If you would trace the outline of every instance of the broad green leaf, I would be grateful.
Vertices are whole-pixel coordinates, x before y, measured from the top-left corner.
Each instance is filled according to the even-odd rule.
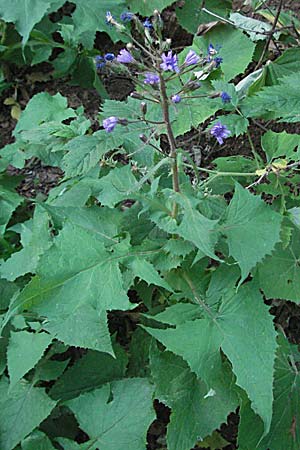
[[[23,38],[21,42],[25,45],[29,37],[29,35],[35,24],[37,24],[50,9],[54,3],[57,9],[64,4],[64,0],[56,1],[58,0],[46,0],[42,1],[36,0],[22,0],[21,2],[17,0],[10,0],[9,3],[2,0],[0,2],[0,18],[7,22],[12,22],[15,24],[16,28]]]
[[[24,308],[34,311],[46,318],[44,328],[66,344],[84,347],[105,352],[112,353],[111,344],[106,322],[106,311],[113,309],[127,310],[132,307],[124,290],[120,271],[118,265],[118,258],[107,252],[102,242],[95,233],[88,232],[68,222],[54,242],[51,248],[41,257],[37,271],[37,275],[24,289],[11,307],[8,317],[17,309]]]
[[[220,227],[227,239],[230,254],[237,261],[241,271],[241,276],[240,285],[248,275],[252,268],[267,255],[271,253],[275,247],[276,243],[280,241],[281,216],[267,205],[258,197],[251,194],[237,183],[235,192],[226,213],[226,218],[224,224]]]
[[[192,371],[214,389],[212,382],[215,370],[219,368],[220,362],[219,352],[221,347],[231,362],[237,379],[236,383],[245,390],[251,401],[253,410],[263,418],[266,434],[269,429],[272,417],[273,387],[273,375],[276,346],[276,335],[271,317],[268,312],[268,308],[264,305],[262,297],[256,287],[252,285],[244,285],[237,294],[226,292],[219,312],[216,316],[211,312],[211,318],[196,320],[179,325],[174,329],[161,330],[147,327],[145,330],[166,346],[167,350],[183,357],[189,365]]]
[[[210,220],[198,211],[194,203],[194,198],[182,194],[176,197],[176,201],[182,205],[184,209],[183,219],[176,231],[178,234],[186,240],[191,242],[205,255],[209,256],[214,259],[218,259],[213,251],[218,238],[218,234],[215,229],[219,220]],[[200,202],[196,200],[196,202]]]
[[[130,8],[130,10],[141,15],[142,16],[149,16],[153,15],[153,11],[156,9],[160,11],[161,11],[173,3],[174,3],[174,0],[154,0],[150,3],[146,0],[126,0],[126,2]]]
[[[0,234],[4,234],[7,225],[14,210],[21,204],[23,200],[21,196],[17,194],[14,190],[9,189],[1,185],[0,188]]]
[[[93,48],[96,31],[102,31],[108,33],[112,40],[115,42],[121,39],[124,40],[124,36],[113,27],[110,28],[106,23],[106,12],[111,11],[118,21],[120,13],[126,10],[126,5],[124,0],[101,0],[101,2],[93,0],[73,0],[76,5],[76,9],[72,15],[72,17],[75,29],[74,31],[77,39],[84,45],[84,47],[91,50]]]
[[[7,359],[8,371],[10,379],[10,389],[12,389],[19,380],[31,369],[36,365],[53,339],[51,335],[44,333],[32,333],[25,331],[12,332],[11,331],[7,352]]]
[[[257,117],[262,116],[276,118],[282,118],[281,121],[290,122],[300,122],[300,116],[299,110],[300,104],[300,91],[296,88],[300,83],[300,73],[295,73],[291,75],[282,77],[280,80],[280,84],[272,86],[265,87],[254,96],[251,96],[251,98],[245,99],[241,107],[243,113],[248,117]]]
[[[278,298],[286,300],[290,300],[299,303],[300,301],[300,292],[299,288],[300,284],[300,267],[299,263],[300,253],[300,239],[298,230],[294,229],[291,243],[287,248],[283,248],[281,243],[277,244],[274,253],[263,260],[263,261],[258,267],[258,271],[259,283],[267,298]]]
[[[294,224],[295,225],[299,228],[300,228],[300,209],[299,207],[295,207],[288,210],[290,219]]]
[[[177,303],[170,306],[163,311],[153,316],[147,315],[145,316],[151,319],[154,319],[159,322],[171,325],[178,325],[182,324],[186,322],[201,318],[203,315],[202,311],[199,305],[188,303]]]
[[[119,346],[115,346],[114,348],[116,359],[106,353],[90,351],[80,359],[62,375],[50,390],[50,396],[56,400],[60,399],[64,401],[77,397],[81,394],[88,392],[100,387],[104,384],[113,380],[123,378],[128,360],[126,354]]]
[[[55,450],[50,440],[47,436],[47,435],[38,430],[37,430],[32,433],[25,439],[22,442],[22,450]]]
[[[198,98],[191,98],[190,99],[184,100],[178,105],[176,106],[176,110],[174,114],[174,122],[172,123],[175,136],[176,137],[185,133],[189,131],[192,127],[196,128],[207,119],[216,112],[219,108],[211,99],[207,98],[202,98],[200,102]]]
[[[20,132],[26,130],[32,130],[43,123],[54,121],[60,122],[66,119],[77,116],[76,115],[75,111],[67,106],[67,99],[59,93],[53,96],[52,96],[46,92],[42,92],[37,94],[29,101],[18,122],[15,128],[14,133],[15,137]]]
[[[231,132],[230,137],[237,136],[243,134],[247,131],[249,124],[249,123],[248,119],[241,116],[237,114],[230,114],[228,115],[224,115],[217,117],[214,121],[210,123],[210,128],[216,124],[218,122],[220,122],[227,127],[230,131]]]
[[[10,281],[13,281],[17,278],[25,274],[30,272],[34,273],[40,257],[51,245],[51,241],[49,231],[49,215],[37,205],[33,220],[20,224],[21,242],[23,247],[20,251],[15,253],[0,265],[0,275]]]
[[[35,374],[36,378],[43,381],[50,381],[55,380],[62,375],[62,374],[66,368],[69,362],[69,358],[63,361],[58,361],[51,359],[44,359],[40,361],[36,367]]]
[[[197,0],[186,0],[182,7],[181,5],[176,8],[176,14],[178,18],[180,25],[188,31],[193,34],[197,32],[199,25],[215,21],[216,17],[213,15],[201,10],[201,3]],[[205,5],[206,9],[213,13],[225,18],[227,17],[231,7],[231,3],[230,0],[224,0],[221,2],[218,0],[206,0]]]
[[[121,136],[115,136],[113,133],[109,134],[104,131],[100,131],[92,135],[78,136],[67,143],[64,148],[68,152],[64,157],[62,161],[62,168],[65,172],[65,177],[68,178],[74,177],[80,175],[84,175],[97,165],[103,156],[109,151],[117,148],[122,144],[123,140]]]
[[[252,41],[256,41],[263,40],[267,39],[268,33],[271,29],[272,25],[266,22],[242,15],[242,14],[235,12],[230,15],[230,20],[240,29],[248,34]],[[278,40],[278,32],[276,37]]]
[[[290,160],[298,160],[300,156],[300,136],[297,134],[290,134],[285,131],[279,133],[269,130],[263,135],[261,139],[262,147],[265,152],[267,156],[267,162],[270,163],[274,159],[281,157]]]
[[[112,208],[118,203],[123,200],[132,198],[135,187],[137,185],[137,181],[132,172],[130,164],[125,166],[115,168],[110,171],[109,174],[96,181],[93,186],[94,191],[97,198],[101,203],[101,205],[106,206]]]
[[[151,336],[142,329],[143,328],[138,327],[134,332],[131,338],[129,350],[129,359],[126,374],[127,377],[141,377],[145,378],[150,376],[149,365],[149,356],[150,348],[152,340]]]
[[[0,310],[4,310],[8,308],[11,299],[18,290],[18,286],[15,284],[6,280],[2,279],[0,279]]]
[[[169,450],[180,450],[192,448],[196,442],[202,440],[214,430],[219,427],[222,422],[226,421],[227,415],[236,408],[238,404],[238,400],[233,388],[233,384],[232,375],[229,370],[224,369],[222,378],[214,386],[214,390],[208,391],[207,386],[192,373],[185,361],[170,352],[166,351],[162,353],[153,347],[150,357],[151,365],[151,371],[156,387],[155,393],[159,400],[168,405],[171,409],[171,419],[168,425],[167,440]]]
[[[224,80],[228,81],[244,71],[250,62],[251,62],[255,47],[254,43],[241,31],[237,29],[222,25],[218,25],[208,32],[202,37],[195,37],[192,45],[198,47],[206,55],[208,46],[211,42],[216,48],[219,44],[221,46],[218,55],[222,57],[223,61],[221,65],[222,72],[224,73]],[[233,57],[233,49],[237,48],[239,49],[239,57]]]
[[[152,388],[146,379],[133,378],[118,381],[111,383],[112,393],[109,385],[105,385],[100,389],[84,394],[79,397],[68,402],[68,406],[73,411],[80,426],[89,436],[98,448],[102,446],[106,450],[144,450],[146,445],[146,434],[149,426],[155,417],[152,405]]]
[[[9,391],[9,383],[4,377],[0,383],[0,446],[1,450],[13,450],[18,443],[23,439],[32,431],[50,414],[56,403],[47,396],[42,388],[36,388],[23,380],[15,386],[15,388]]]
[[[144,259],[134,257],[134,259],[129,264],[129,265],[135,276],[136,276],[145,281],[149,284],[153,284],[164,288],[172,292],[173,290],[169,285],[157,272],[152,264]]]
[[[240,412],[241,418],[239,430],[239,448],[246,450],[251,450],[254,448],[258,450],[265,450],[266,448],[274,450],[280,450],[284,449],[293,450],[298,450],[300,446],[300,439],[299,394],[300,384],[299,367],[300,355],[297,346],[290,344],[286,338],[280,336],[275,365],[274,396],[273,415],[270,432],[265,438],[261,440],[263,429],[263,425],[258,416],[255,415],[247,403],[243,405]]]

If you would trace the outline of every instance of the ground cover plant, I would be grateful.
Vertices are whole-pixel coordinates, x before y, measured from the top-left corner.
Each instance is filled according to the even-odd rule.
[[[97,450],[189,450],[193,449],[296,450],[300,448],[299,388],[300,338],[290,332],[290,315],[282,322],[278,309],[295,308],[300,301],[300,202],[299,198],[300,132],[300,20],[296,11],[286,9],[283,1],[200,1],[74,0],[71,4],[62,0],[0,2],[1,34],[1,68],[0,89],[3,94],[3,106],[11,115],[14,127],[10,141],[2,144],[0,164],[0,450]],[[50,192],[22,196],[22,179],[37,165],[58,174]],[[88,117],[83,106],[70,106],[67,89],[90,90],[97,103],[97,115]],[[33,85],[37,76],[48,82],[61,83],[61,92],[34,91],[23,105],[24,77]],[[122,101],[114,99],[108,82],[112,79],[129,84],[130,95],[124,95]],[[243,142],[237,153],[227,152],[237,142]]]

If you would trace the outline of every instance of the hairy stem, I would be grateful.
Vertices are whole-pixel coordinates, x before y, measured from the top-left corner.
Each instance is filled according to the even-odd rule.
[[[175,139],[172,128],[170,119],[169,110],[169,104],[166,90],[166,86],[165,81],[161,72],[159,72],[160,82],[160,90],[162,103],[163,119],[167,129],[167,134],[170,148],[170,152],[169,156],[172,160],[172,176],[173,188],[175,192],[180,192],[179,181],[178,167],[177,160],[177,151]],[[174,201],[173,211],[172,216],[175,217],[177,216],[177,205]]]

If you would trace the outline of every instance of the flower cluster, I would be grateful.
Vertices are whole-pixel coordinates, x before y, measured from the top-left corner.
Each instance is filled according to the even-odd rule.
[[[222,100],[223,103],[230,103],[232,99],[232,98],[228,93],[223,91],[224,92],[221,92],[220,96]]]
[[[171,49],[167,54],[165,53],[162,54],[162,61],[163,61],[160,65],[161,68],[165,71],[173,71],[177,73],[181,72],[178,66],[178,58],[176,54],[173,55],[173,53]]]
[[[157,74],[148,72],[148,73],[145,74],[144,84],[155,85],[159,83],[160,81],[160,79],[158,75]]]
[[[120,63],[127,64],[132,63],[135,61],[132,55],[128,50],[124,49],[121,49],[116,59]]]
[[[101,69],[105,66],[107,62],[110,62],[114,60],[115,59],[115,55],[112,53],[108,53],[104,55],[104,57],[100,55],[97,55],[95,58],[96,67],[97,69]]]

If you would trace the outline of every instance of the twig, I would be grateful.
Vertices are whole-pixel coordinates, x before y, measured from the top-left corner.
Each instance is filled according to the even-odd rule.
[[[280,0],[280,1],[274,21],[268,37],[265,44],[263,51],[259,60],[254,70],[254,71],[258,69],[261,65],[267,52],[274,33],[277,25],[282,8],[283,4],[283,0]]]

